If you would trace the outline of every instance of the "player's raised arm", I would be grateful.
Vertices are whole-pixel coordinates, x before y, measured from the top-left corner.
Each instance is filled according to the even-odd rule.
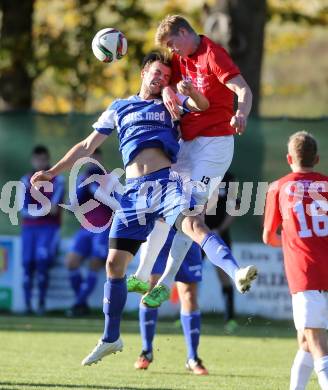
[[[251,110],[252,104],[252,93],[245,79],[240,75],[238,75],[227,81],[225,85],[237,95],[238,99],[238,106],[237,110],[235,114],[232,118],[230,122],[231,126],[235,128],[237,133],[241,134],[245,131],[247,123],[247,119]]]
[[[208,109],[210,104],[209,103],[208,99],[199,91],[193,86],[192,82],[184,80],[181,80],[177,85],[177,91],[181,94],[189,97],[186,102],[186,105],[189,110],[194,111],[204,111]]]
[[[46,171],[39,171],[35,173],[32,177],[30,181],[33,186],[40,181],[48,181],[59,174],[69,169],[73,166],[75,162],[81,158],[90,156],[104,141],[108,136],[97,131],[94,131],[86,138],[71,148],[62,159],[53,166],[53,167]]]

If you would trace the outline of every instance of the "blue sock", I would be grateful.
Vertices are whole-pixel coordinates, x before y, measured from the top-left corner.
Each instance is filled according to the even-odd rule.
[[[122,313],[126,302],[127,296],[127,290],[126,277],[119,279],[112,279],[108,278],[104,285],[104,291],[103,310],[105,317],[104,333],[103,334],[102,341],[109,342],[114,342],[119,338],[120,334],[120,322]]]
[[[37,264],[37,281],[39,296],[39,307],[44,307],[45,303],[45,300],[48,287],[49,273],[49,263],[45,261],[41,261],[41,262]]]
[[[229,248],[226,244],[220,237],[213,233],[209,233],[205,238],[201,244],[201,246],[210,261],[215,265],[223,269],[234,281],[236,272],[239,268],[239,265],[233,256]]]
[[[186,313],[180,312],[180,318],[185,338],[187,349],[188,355],[188,359],[197,359],[197,351],[199,343],[200,336],[201,316],[199,310],[191,313]]]
[[[157,322],[158,312],[158,308],[148,308],[141,304],[140,303],[139,310],[139,321],[140,331],[142,339],[142,350],[146,352],[151,352],[153,348],[152,349],[152,345],[155,334]]]
[[[87,275],[85,279],[81,284],[79,292],[77,296],[76,304],[81,305],[83,305],[87,303],[87,299],[93,291],[97,283],[98,278],[98,274],[96,271],[90,270],[89,270]]]
[[[78,296],[83,279],[82,280],[82,275],[80,271],[80,269],[70,269],[69,272],[69,278],[71,286],[74,292],[76,297]]]

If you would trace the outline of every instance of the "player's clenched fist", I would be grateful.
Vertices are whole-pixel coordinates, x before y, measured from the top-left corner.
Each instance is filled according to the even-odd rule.
[[[237,133],[240,135],[245,131],[247,123],[247,116],[242,113],[238,111],[237,111],[235,115],[231,118],[230,125],[235,128],[236,133]]]
[[[54,176],[50,173],[47,171],[39,171],[35,173],[34,173],[30,180],[32,186],[37,186],[38,182],[45,181],[50,181],[52,180]]]
[[[193,85],[191,81],[181,80],[177,85],[177,91],[181,94],[185,96],[192,96],[195,91],[195,87]]]

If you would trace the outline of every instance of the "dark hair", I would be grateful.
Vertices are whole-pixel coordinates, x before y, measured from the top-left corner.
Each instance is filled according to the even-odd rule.
[[[32,151],[32,155],[36,155],[47,154],[45,155],[50,156],[49,150],[46,146],[42,145],[36,145],[33,149]]]
[[[168,66],[166,67],[171,67],[171,60],[169,55],[167,54],[162,53],[158,51],[155,51],[148,53],[144,58],[142,62],[141,69],[143,69],[147,66],[152,64],[153,63],[158,61],[159,62],[162,64]]]

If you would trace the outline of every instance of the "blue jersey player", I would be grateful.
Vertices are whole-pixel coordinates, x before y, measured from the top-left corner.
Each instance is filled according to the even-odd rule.
[[[109,227],[101,232],[95,232],[91,227],[102,228],[109,225],[112,218],[112,211],[110,207],[101,203],[98,206],[84,215],[90,227],[82,225],[73,238],[72,247],[66,258],[66,265],[69,271],[69,277],[71,285],[75,295],[75,300],[73,305],[67,312],[68,316],[73,317],[88,314],[89,310],[87,300],[96,287],[99,271],[103,269],[107,257],[109,238],[108,240]],[[88,201],[95,198],[95,194],[100,185],[98,182],[92,182],[85,185],[84,182],[93,175],[103,175],[104,173],[98,165],[89,162],[87,169],[78,176],[76,193],[79,204],[83,204]],[[101,163],[102,152],[99,147],[91,157]],[[84,276],[81,271],[81,264],[84,259],[88,259],[88,270]]]
[[[201,314],[198,306],[197,297],[197,288],[198,284],[202,279],[202,255],[200,245],[193,243],[180,267],[175,279],[181,307],[180,310],[180,319],[185,339],[187,350],[187,357],[186,368],[196,375],[207,375],[208,371],[203,364],[197,353],[199,344],[201,327]],[[134,365],[136,369],[147,369],[150,364],[153,360],[153,341],[156,329],[158,314],[158,308],[149,308],[140,301],[139,312],[139,323],[142,340],[142,351]],[[174,231],[172,228],[165,243],[161,250],[152,270],[150,281],[151,286],[155,285],[164,271],[174,236]],[[148,250],[148,242],[141,247],[141,251]]]
[[[32,196],[30,180],[33,174],[41,169],[48,169],[50,165],[50,155],[48,149],[42,145],[37,145],[32,152],[31,163],[33,171],[23,176],[21,180],[26,188],[23,206],[21,213],[22,254],[23,268],[23,284],[26,312],[32,314],[32,293],[34,274],[36,274],[38,293],[38,314],[43,314],[45,310],[45,304],[48,285],[48,279],[49,269],[54,259],[59,241],[59,230],[61,222],[60,207],[59,209],[58,204],[63,202],[64,194],[64,178],[61,176],[57,176],[51,179],[53,186],[53,191],[48,191],[42,187],[39,191],[51,202],[51,207],[50,212],[46,215],[38,215],[38,211],[30,212],[29,205],[37,208],[42,211],[42,204]]]
[[[257,276],[254,267],[240,268],[225,243],[208,229],[200,216],[196,215],[195,202],[184,189],[182,181],[176,173],[171,171],[171,165],[176,161],[179,148],[177,129],[161,99],[161,90],[170,83],[171,70],[169,61],[159,54],[151,54],[145,59],[141,73],[142,84],[139,94],[129,98],[115,101],[100,117],[93,126],[95,130],[84,140],[74,146],[60,161],[47,171],[39,171],[30,179],[33,185],[42,180],[50,180],[65,170],[70,169],[79,158],[90,156],[116,128],[126,173],[126,182],[125,191],[120,200],[120,209],[116,211],[110,230],[110,247],[106,263],[107,280],[104,287],[103,310],[105,318],[104,333],[94,350],[82,361],[82,365],[90,365],[100,360],[105,356],[122,350],[123,343],[120,337],[120,323],[127,296],[126,271],[128,265],[153,228],[156,220],[161,218],[199,244],[212,262],[222,267],[245,292],[250,286],[250,282]],[[180,104],[188,110],[199,110],[208,108],[208,101],[196,90],[190,87],[190,94]],[[152,291],[152,298],[162,294],[162,286],[157,286]]]

